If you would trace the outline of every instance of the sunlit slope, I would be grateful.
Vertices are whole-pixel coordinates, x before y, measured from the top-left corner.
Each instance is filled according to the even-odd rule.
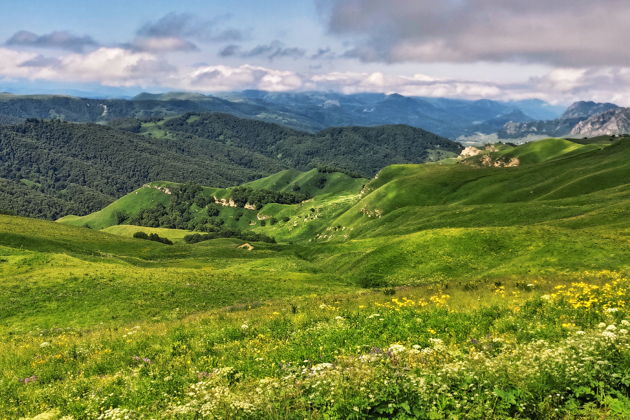
[[[253,181],[243,185],[253,188],[287,192],[299,191],[310,196],[315,196],[339,194],[358,193],[364,184],[368,182],[367,178],[353,177],[346,174],[338,172],[322,173],[315,169],[305,172],[294,170],[286,170],[259,180]]]
[[[593,149],[591,147],[587,147],[565,139],[552,138],[548,139],[526,143],[511,149],[499,151],[497,155],[502,157],[509,158],[513,157],[518,158],[521,165],[540,163],[546,161],[556,158],[571,152],[579,152]],[[603,147],[598,145],[597,149]]]
[[[542,163],[509,168],[482,168],[465,165],[396,165],[385,168],[365,187],[363,198],[331,224],[345,227],[352,232],[351,236],[411,233],[418,230],[436,227],[461,227],[504,226],[548,222],[564,219],[563,224],[579,227],[581,218],[582,226],[595,226],[603,223],[629,228],[630,141],[625,140],[604,148],[577,154],[570,152],[564,157],[560,156]],[[591,222],[587,221],[589,213],[598,219]]]
[[[167,194],[162,190],[156,187],[166,183],[153,183],[142,187],[122,197],[101,210],[85,216],[67,216],[58,220],[58,222],[71,225],[89,227],[93,229],[101,229],[118,224],[120,215],[134,216],[143,209],[153,207],[159,203],[166,204],[169,198]]]
[[[538,278],[568,275],[591,270],[630,270],[630,235],[601,229],[575,230],[550,226],[514,226],[508,227],[453,228],[429,229],[405,235],[394,235],[329,243],[313,246],[304,251],[310,259],[325,267],[330,267],[355,283],[367,287],[376,286],[426,284],[456,279],[473,283],[485,280],[518,279],[522,281],[534,281]]]
[[[114,225],[101,230],[104,232],[125,237],[132,238],[135,233],[139,232],[143,232],[147,234],[156,234],[163,238],[166,238],[176,243],[183,242],[183,238],[187,235],[194,233],[191,231],[175,229],[150,227],[122,224],[124,225]]]
[[[346,290],[349,284],[338,277],[327,273],[283,247],[255,242],[253,251],[240,249],[242,242],[236,239],[219,239],[193,245],[176,244],[171,246],[145,240],[127,238],[84,228],[75,227],[47,221],[0,215],[0,332],[24,332],[55,328],[81,328],[91,325],[178,319],[193,313],[236,304],[256,304],[262,300],[301,295]]]

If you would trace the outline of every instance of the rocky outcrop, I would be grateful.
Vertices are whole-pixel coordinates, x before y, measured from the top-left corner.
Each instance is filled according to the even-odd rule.
[[[482,150],[476,147],[472,146],[468,146],[463,149],[459,156],[462,159],[471,157],[479,155],[482,151]]]
[[[578,137],[589,137],[626,134],[630,134],[630,108],[618,108],[594,115],[579,123],[572,129],[570,135]]]
[[[213,196],[214,203],[225,207],[231,207],[235,208],[239,206],[238,205],[232,198],[228,199],[222,198],[220,199],[215,196]],[[244,209],[251,210],[257,210],[257,208],[254,204],[246,203],[243,207]]]
[[[172,190],[169,188],[168,187],[155,185],[146,184],[142,186],[145,187],[155,189],[160,191],[168,195],[170,195],[172,194]]]
[[[609,103],[599,103],[587,101],[579,101],[571,105],[560,118],[553,120],[540,121],[518,122],[511,121],[505,124],[502,129],[498,131],[498,137],[502,139],[511,139],[524,138],[529,136],[550,137],[563,137],[572,134],[574,129],[583,121],[595,116],[611,112],[620,109],[617,105]]]

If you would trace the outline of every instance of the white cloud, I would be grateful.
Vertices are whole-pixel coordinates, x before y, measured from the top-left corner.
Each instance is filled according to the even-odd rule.
[[[192,90],[205,91],[211,92],[216,91],[251,89],[261,89],[271,91],[278,91],[297,90],[303,87],[303,78],[295,72],[276,70],[258,66],[244,65],[233,67],[220,65],[218,66],[206,66],[198,68],[188,74],[184,75],[183,83],[180,87]]]
[[[307,74],[247,64],[232,66],[223,65],[173,66],[155,53],[128,49],[103,47],[87,53],[70,53],[52,57],[30,52],[0,47],[0,78],[6,78],[59,81],[71,83],[82,82],[97,83],[107,86],[119,86],[156,87],[206,92],[252,89],[275,91],[310,90],[327,90],[347,93],[370,92],[398,93],[411,96],[452,97],[470,99],[515,99],[538,98],[557,103],[567,103],[577,100],[593,100],[630,106],[630,67],[568,68],[553,69],[546,75],[511,84],[469,80],[436,78],[425,74],[403,75],[390,74],[383,71],[369,72],[332,72]]]
[[[121,48],[111,48],[103,47],[85,54],[75,53],[65,55],[51,61],[51,65],[41,65],[45,58],[37,54],[17,51],[5,48],[0,48],[0,75],[5,77],[76,82],[94,82],[112,86],[132,86],[136,85],[145,86],[155,83],[162,84],[171,72],[175,69],[153,54],[141,52],[136,52]]]

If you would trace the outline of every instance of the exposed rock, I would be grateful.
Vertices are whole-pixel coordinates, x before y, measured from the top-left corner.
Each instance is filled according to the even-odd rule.
[[[152,188],[160,191],[168,195],[170,195],[172,194],[172,190],[171,189],[167,187],[154,185],[146,184],[142,187]]]
[[[609,103],[601,103],[580,101],[571,105],[560,118],[553,120],[540,121],[518,122],[513,121],[506,123],[498,133],[498,137],[504,139],[511,139],[524,138],[529,136],[554,137],[563,137],[569,135],[577,126],[581,122],[594,116],[598,115],[619,109],[619,106]]]
[[[598,103],[590,101],[579,101],[572,104],[563,114],[560,118],[565,119],[580,118],[585,119],[597,114],[618,108],[620,108],[616,105],[611,103]]]
[[[482,151],[478,148],[473,146],[469,146],[465,148],[464,148],[458,157],[463,158],[461,159],[479,155]]]
[[[594,115],[576,125],[572,130],[570,134],[573,136],[585,137],[589,137],[626,134],[630,133],[630,108],[617,108],[598,114]]]

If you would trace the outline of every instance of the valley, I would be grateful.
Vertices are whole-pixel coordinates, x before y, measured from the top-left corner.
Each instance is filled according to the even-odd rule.
[[[91,214],[62,217],[55,222],[0,214],[0,338],[0,410],[9,417],[32,416],[91,418],[167,418],[440,417],[445,411],[475,417],[490,414],[498,418],[572,416],[622,418],[626,406],[624,370],[628,365],[628,297],[630,293],[630,138],[585,140],[547,139],[519,146],[500,144],[477,149],[472,156],[387,166],[366,175],[332,166],[283,170],[240,185],[222,188],[205,186],[203,181],[152,180]],[[169,239],[172,245],[135,238],[138,231]],[[207,125],[189,125],[198,136]],[[494,165],[506,161],[519,163],[512,166]],[[268,153],[258,142],[256,153]]]

